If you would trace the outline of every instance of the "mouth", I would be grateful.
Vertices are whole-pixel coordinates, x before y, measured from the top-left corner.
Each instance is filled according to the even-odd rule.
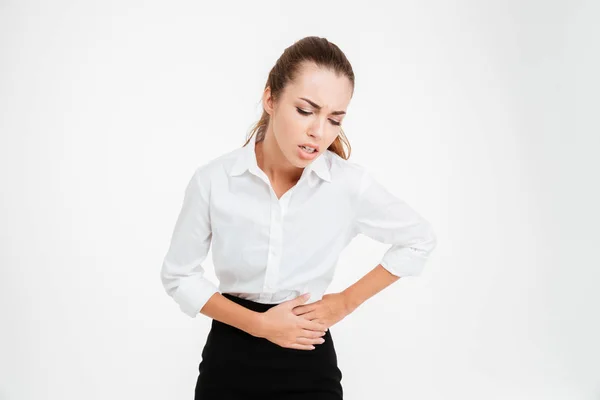
[[[308,146],[304,145],[299,145],[298,147],[304,151],[309,154],[314,154],[318,153],[318,148]]]
[[[312,151],[305,146],[303,145],[298,145],[298,157],[303,160],[309,161],[313,160],[317,157],[318,157],[319,152],[316,150]]]

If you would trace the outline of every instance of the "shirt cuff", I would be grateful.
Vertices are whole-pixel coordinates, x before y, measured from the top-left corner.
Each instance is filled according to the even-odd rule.
[[[406,276],[417,276],[421,274],[430,255],[436,246],[436,239],[435,235],[430,229],[429,239],[420,243],[414,247],[396,244],[391,246],[385,253],[380,263],[384,268],[394,275],[399,277]]]
[[[201,277],[191,276],[181,282],[173,296],[173,298],[179,305],[181,310],[187,315],[194,318],[198,315],[203,307],[214,294],[220,292],[217,286],[202,276]]]
[[[406,276],[417,276],[421,274],[427,259],[417,255],[408,255],[407,252],[413,250],[405,248],[399,248],[399,246],[392,246],[384,255],[380,263],[384,268],[394,275],[399,277]]]

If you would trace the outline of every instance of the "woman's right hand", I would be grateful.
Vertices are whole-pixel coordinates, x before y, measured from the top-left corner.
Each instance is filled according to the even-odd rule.
[[[323,343],[325,339],[322,339],[326,332],[326,327],[324,324],[306,319],[293,313],[293,308],[303,304],[309,297],[309,293],[295,298],[277,305],[260,314],[260,325],[259,332],[256,336],[264,338],[282,347],[304,350],[311,350],[315,348],[314,345]]]

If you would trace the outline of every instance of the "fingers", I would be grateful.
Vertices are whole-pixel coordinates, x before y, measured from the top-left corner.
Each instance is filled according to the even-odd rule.
[[[291,300],[290,301],[293,306],[302,304],[308,300],[310,296],[309,292],[295,298]]]
[[[316,303],[310,303],[312,304],[304,305],[298,305],[300,306],[293,307],[292,311],[293,311],[295,315],[303,315],[310,312],[315,311],[317,308]]]
[[[304,345],[315,345],[324,343],[324,338],[311,338],[303,337],[299,337],[296,339],[296,343]]]
[[[297,314],[302,317],[308,320],[312,320],[317,318],[316,313],[317,315],[317,312],[313,310],[314,311],[309,311],[305,313]]]
[[[303,309],[296,309],[292,310],[296,316],[302,316],[306,319],[311,319],[310,316],[312,316],[316,314],[316,313],[315,309],[312,309],[307,308]]]
[[[316,346],[308,345],[294,344],[288,347],[294,349],[307,350],[314,350]]]
[[[312,320],[308,320],[301,317],[299,319],[299,324],[302,328],[315,331],[320,331],[325,332],[327,329],[325,324]]]
[[[327,333],[320,331],[316,331],[305,329],[303,329],[302,332],[302,337],[311,338],[318,338],[323,336]]]

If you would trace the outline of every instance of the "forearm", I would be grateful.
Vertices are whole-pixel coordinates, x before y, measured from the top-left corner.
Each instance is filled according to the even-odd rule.
[[[259,313],[244,307],[232,301],[225,297],[220,293],[215,293],[202,308],[199,312],[211,318],[242,330],[256,337],[259,332]]]
[[[352,285],[345,289],[342,293],[346,298],[346,303],[350,311],[354,310],[368,299],[382,290],[399,279],[400,277],[392,274],[380,264]]]

